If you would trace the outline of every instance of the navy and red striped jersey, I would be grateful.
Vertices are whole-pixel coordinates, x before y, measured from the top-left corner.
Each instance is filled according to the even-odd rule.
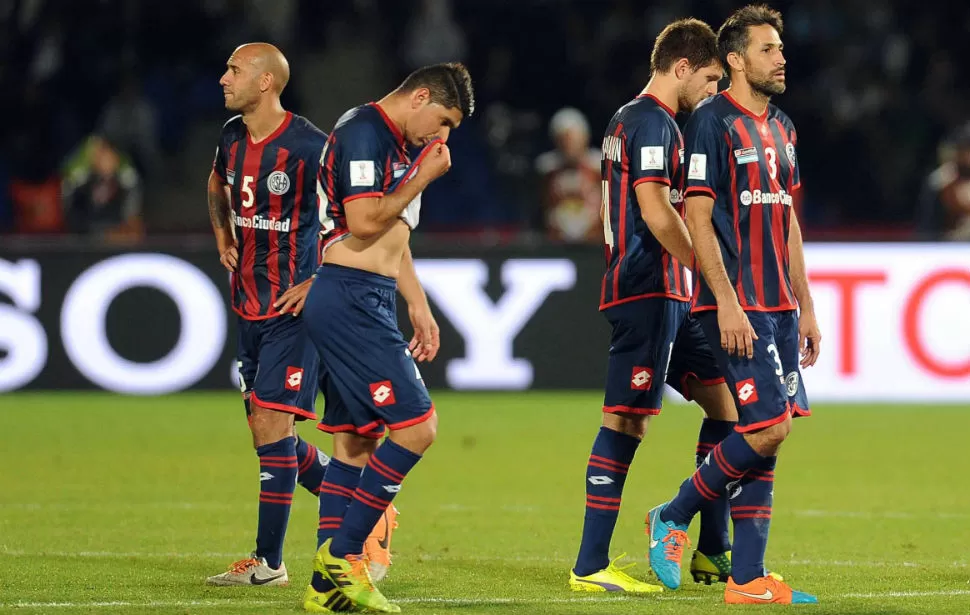
[[[238,269],[232,276],[232,308],[247,320],[259,320],[279,316],[273,304],[287,289],[310,278],[319,264],[318,236],[319,222],[315,180],[327,135],[303,117],[287,112],[285,119],[276,131],[258,143],[253,142],[240,115],[224,124],[213,164],[213,171],[229,186],[233,219],[239,254]]]
[[[715,199],[712,220],[727,274],[735,288],[742,309],[756,311],[796,310],[797,304],[790,282],[788,241],[794,192],[800,188],[799,171],[795,154],[796,132],[793,124],[786,114],[770,103],[763,115],[757,116],[740,106],[726,90],[707,101],[692,114],[685,130],[688,165],[685,196],[705,195]],[[699,271],[694,271],[694,311],[711,310],[717,307],[714,295]]]
[[[670,187],[670,203],[683,215],[683,170],[684,140],[674,118],[675,113],[652,95],[641,95],[618,110],[610,122],[602,145],[603,219],[606,248],[607,270],[602,282],[600,309],[648,297],[665,297],[688,302],[690,291],[685,267],[663,247],[650,231],[642,217],[635,190],[642,182],[658,182]]]
[[[355,200],[363,198],[379,198],[394,190],[412,166],[404,136],[398,128],[375,102],[348,110],[338,121],[325,145],[317,184],[320,206],[321,231],[323,236],[323,249],[349,234],[345,208]],[[421,195],[418,195],[400,216],[413,230],[419,221]]]

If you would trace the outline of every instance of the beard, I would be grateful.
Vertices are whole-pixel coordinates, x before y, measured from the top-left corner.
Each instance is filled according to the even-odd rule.
[[[774,95],[782,94],[786,89],[786,83],[773,80],[773,74],[763,75],[754,75],[749,72],[746,73],[748,82],[752,90],[766,97],[770,97]]]

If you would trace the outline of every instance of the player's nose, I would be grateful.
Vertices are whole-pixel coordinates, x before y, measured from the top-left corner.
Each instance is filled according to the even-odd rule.
[[[444,126],[437,132],[436,136],[441,139],[446,143],[450,135],[450,131],[452,129],[448,126]]]

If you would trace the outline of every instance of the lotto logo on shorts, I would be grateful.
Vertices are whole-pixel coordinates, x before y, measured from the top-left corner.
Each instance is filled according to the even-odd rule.
[[[286,375],[285,388],[288,390],[299,391],[301,386],[303,374],[303,368],[287,367]]]
[[[741,405],[745,405],[759,401],[753,377],[745,380],[736,383],[736,389],[738,398]]]
[[[650,390],[653,378],[653,370],[645,367],[634,367],[633,369],[631,381],[631,388],[634,390]]]
[[[380,407],[395,404],[395,398],[391,383],[392,382],[386,380],[381,382],[373,383],[369,385],[371,396],[376,406]]]

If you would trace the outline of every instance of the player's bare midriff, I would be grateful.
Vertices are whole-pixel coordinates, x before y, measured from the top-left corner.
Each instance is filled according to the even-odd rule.
[[[335,264],[358,269],[397,279],[405,249],[410,237],[410,229],[404,221],[397,219],[382,233],[367,239],[360,239],[352,235],[328,247],[324,256],[324,263]]]

